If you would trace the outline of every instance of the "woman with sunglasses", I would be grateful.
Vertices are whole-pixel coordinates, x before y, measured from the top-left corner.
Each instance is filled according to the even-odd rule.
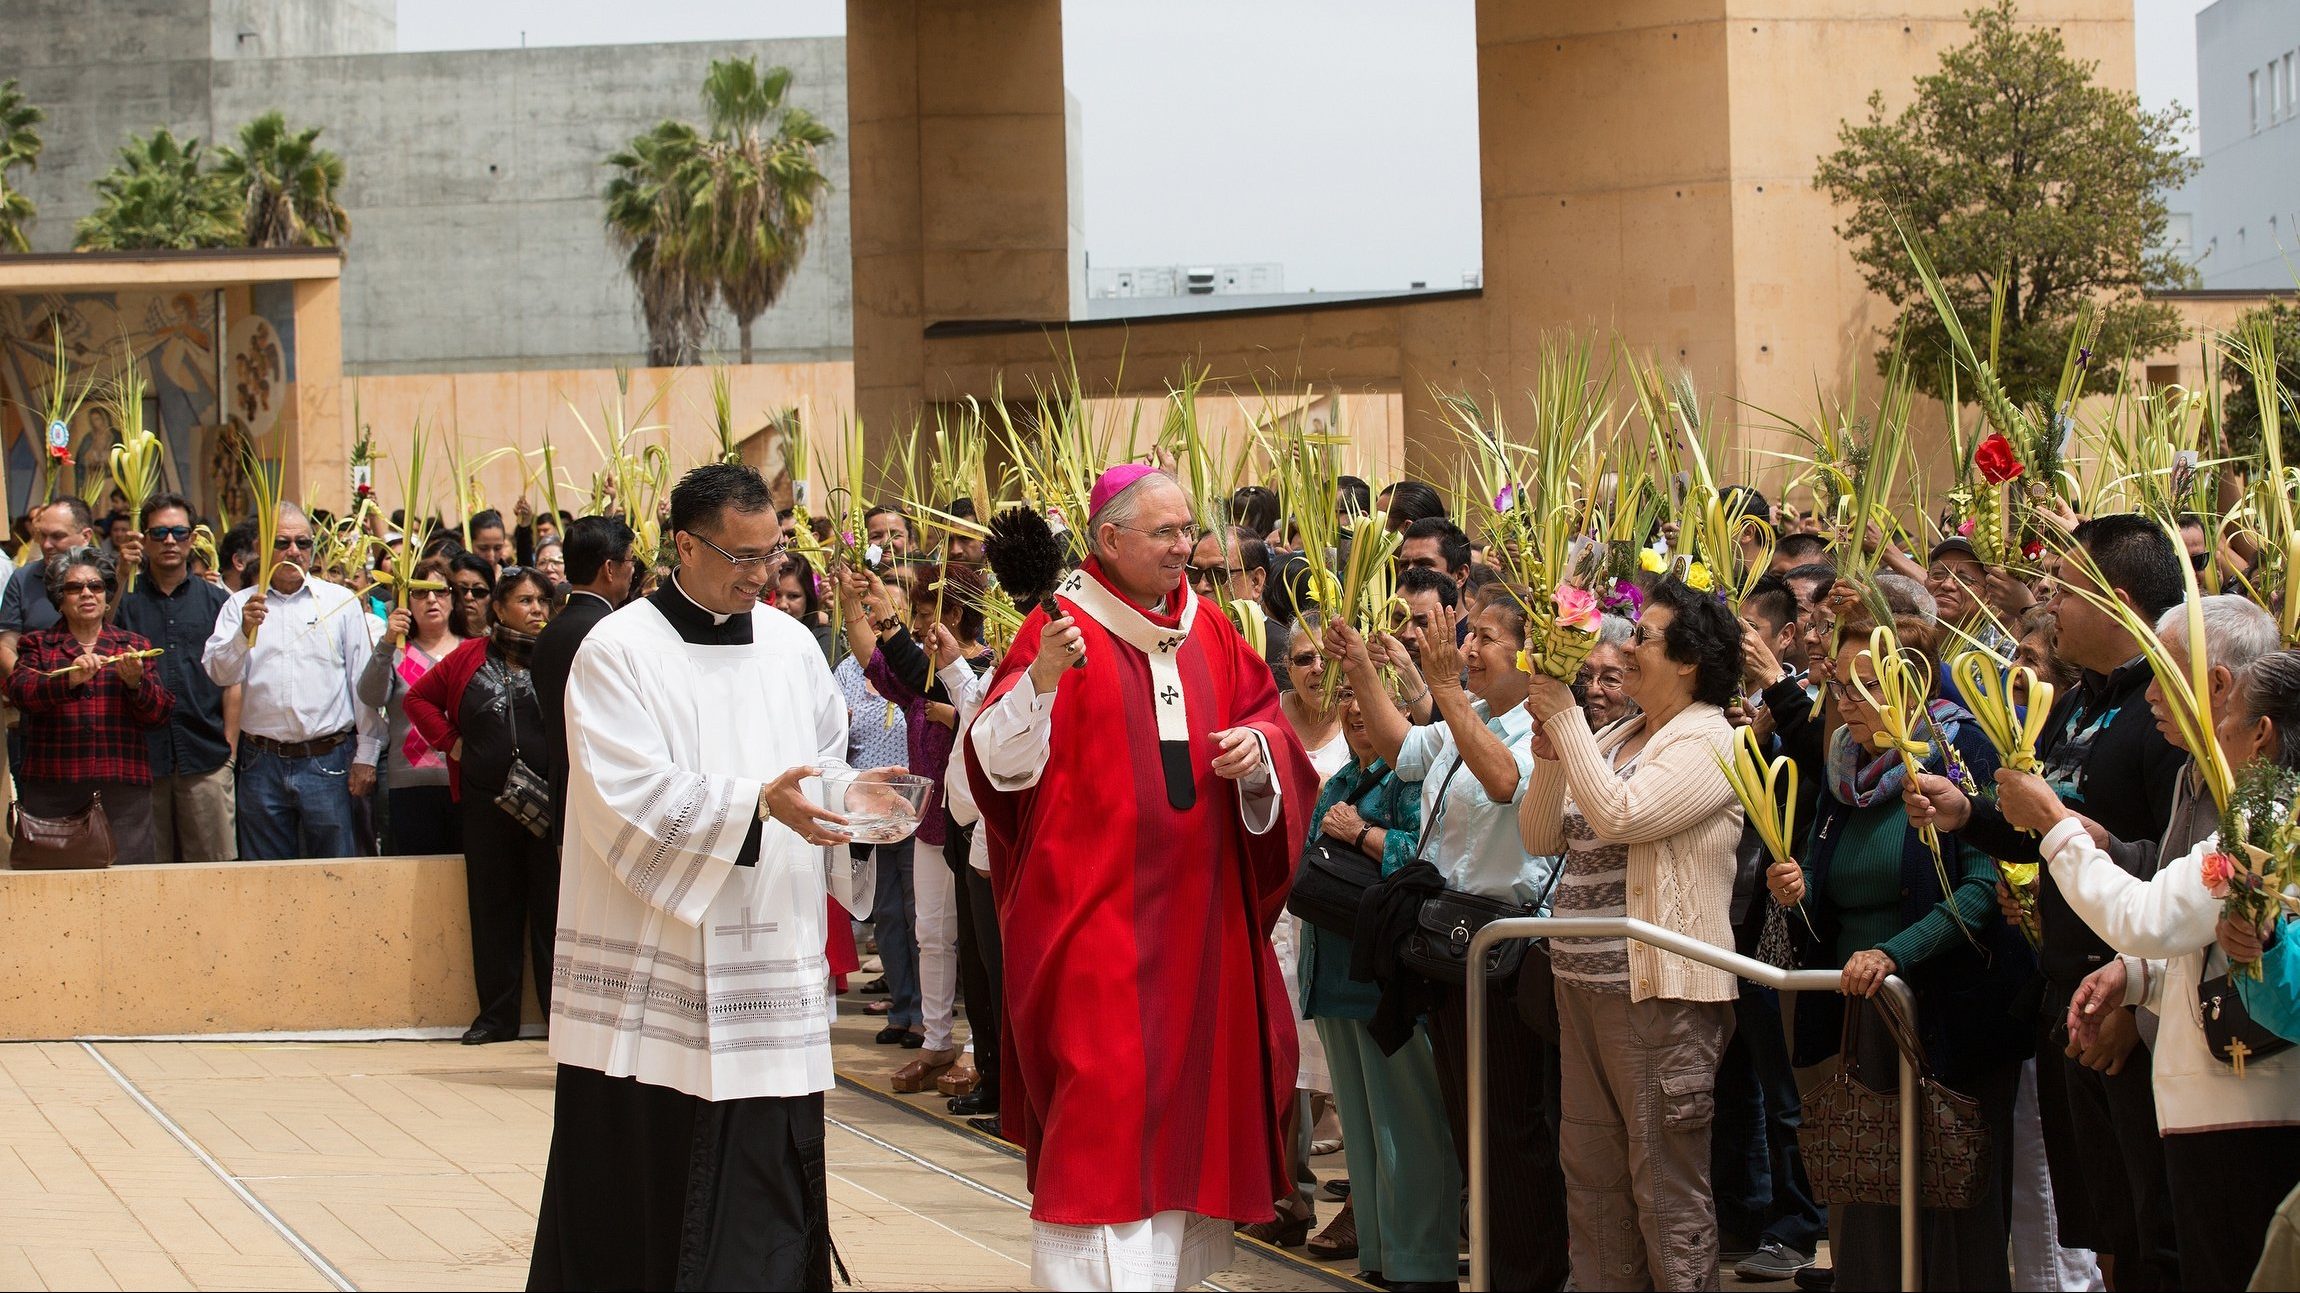
[[[447,579],[451,594],[451,619],[458,636],[468,639],[485,637],[489,628],[489,598],[497,575],[493,566],[477,554],[465,551],[455,554],[449,561]]]
[[[9,700],[23,713],[23,760],[15,778],[22,811],[41,817],[72,817],[100,798],[112,834],[119,864],[155,861],[147,732],[167,722],[174,699],[145,660],[123,657],[152,648],[148,639],[105,623],[115,583],[115,563],[98,548],[83,545],[49,558],[44,571],[48,595],[62,617],[55,627],[25,634],[6,687]]]
[[[410,722],[426,743],[448,755],[450,792],[461,808],[478,1016],[461,1040],[467,1045],[514,1040],[519,1031],[522,930],[532,959],[538,1003],[547,1021],[557,912],[558,860],[550,847],[548,825],[513,815],[525,807],[517,783],[538,782],[553,758],[529,667],[535,638],[545,625],[553,589],[538,571],[508,566],[491,593],[492,630],[484,637],[469,639],[410,687],[403,703]]]
[[[430,746],[410,724],[403,702],[409,689],[465,641],[456,631],[452,606],[455,597],[447,561],[429,557],[415,567],[415,582],[448,585],[409,592],[406,607],[390,610],[385,633],[377,643],[358,684],[359,701],[386,714],[389,729],[383,750],[387,821],[382,851],[387,855],[437,855],[463,852],[461,824],[449,791],[449,772],[444,754]]]

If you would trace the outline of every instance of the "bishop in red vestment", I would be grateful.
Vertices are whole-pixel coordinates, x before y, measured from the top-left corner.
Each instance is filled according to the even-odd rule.
[[[1268,1220],[1289,1183],[1279,1122],[1296,1080],[1296,1030],[1268,935],[1280,912],[1318,790],[1314,771],[1281,711],[1270,669],[1218,610],[1194,597],[1182,575],[1196,535],[1186,497],[1170,476],[1121,466],[1098,483],[1088,526],[1093,556],[1057,590],[1060,619],[1031,612],[964,741],[970,781],[983,816],[1005,955],[1003,1128],[1025,1148],[1034,1200],[1035,1278],[1046,1287],[1187,1288],[1228,1264],[1232,1223]]]

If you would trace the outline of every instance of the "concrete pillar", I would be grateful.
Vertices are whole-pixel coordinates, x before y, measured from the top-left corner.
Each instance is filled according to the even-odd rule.
[[[342,354],[339,278],[302,279],[294,282],[294,425],[282,427],[284,496],[309,508],[318,507],[339,511],[348,504],[350,491],[348,475],[350,433],[341,396]]]
[[[925,398],[924,327],[956,320],[1067,319],[1072,301],[1072,238],[1059,0],[849,0],[847,50],[854,259],[856,406],[875,449],[885,446],[898,427],[907,433]]]

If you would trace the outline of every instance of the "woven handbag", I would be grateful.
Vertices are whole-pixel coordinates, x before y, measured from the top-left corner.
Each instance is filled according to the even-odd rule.
[[[1799,1146],[1818,1201],[1827,1205],[1854,1204],[1897,1206],[1900,1201],[1900,1133],[1898,1089],[1880,1093],[1857,1081],[1842,1062],[1837,1073],[1806,1096]],[[1918,1067],[1918,1112],[1920,1202],[1925,1208],[1963,1209],[1980,1199],[1991,1161],[1991,1142],[1977,1102],[1940,1084],[1932,1076],[1906,1023],[1887,1001],[1875,1003],[1898,1049]],[[1840,1058],[1855,1056],[1864,1001],[1847,1000]]]

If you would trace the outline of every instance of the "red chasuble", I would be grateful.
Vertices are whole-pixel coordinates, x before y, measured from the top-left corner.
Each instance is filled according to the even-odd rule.
[[[1004,1132],[1025,1147],[1036,1220],[1073,1225],[1124,1224],[1173,1209],[1242,1222],[1271,1219],[1274,1200],[1290,1190],[1278,1120],[1297,1073],[1294,1015],[1269,941],[1317,798],[1317,777],[1284,716],[1268,665],[1207,602],[1176,646],[1194,788],[1189,808],[1175,809],[1162,762],[1148,655],[1077,610],[1087,665],[1065,672],[1053,703],[1048,763],[1035,786],[1011,794],[993,787],[970,740],[962,741],[985,827],[1005,960],[1001,1111]],[[1213,774],[1211,732],[1251,726],[1265,737],[1282,794],[1280,820],[1260,836],[1245,830],[1236,785]],[[995,674],[985,705],[1004,695],[1035,656],[1044,614],[1033,610]],[[1180,617],[1143,613],[1161,627],[1179,630]]]

